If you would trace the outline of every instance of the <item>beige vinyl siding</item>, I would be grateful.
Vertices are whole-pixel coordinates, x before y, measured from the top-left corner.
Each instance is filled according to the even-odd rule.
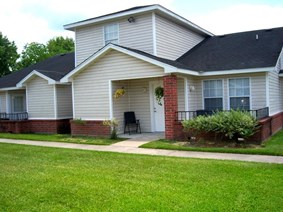
[[[188,92],[189,97],[188,102],[189,110],[198,110],[204,108],[203,101],[203,81],[206,80],[218,79],[223,80],[223,110],[229,110],[229,84],[228,80],[235,78],[250,78],[250,103],[251,109],[257,109],[261,108],[266,107],[266,78],[265,73],[256,73],[254,74],[231,75],[226,75],[207,77],[188,77],[188,86],[192,85],[195,87],[195,91]]]
[[[103,25],[99,25],[95,26],[89,26],[81,28],[76,29],[75,33],[76,47],[76,65],[78,65],[98,50],[104,46],[103,39]]]
[[[35,77],[27,83],[28,103],[28,108],[29,118],[31,119],[36,118],[51,119],[55,118],[54,109],[54,85],[48,85],[47,81],[39,77]]]
[[[63,118],[72,118],[73,114],[72,113],[72,89],[71,85],[58,85],[56,86],[57,98],[57,117],[58,119]]]
[[[182,78],[177,78],[177,85],[178,101],[178,111],[185,111],[185,98],[184,83],[184,79]]]
[[[164,71],[161,68],[138,59],[132,57],[114,50],[113,50],[99,60],[92,64],[85,70],[80,73],[74,77],[74,91],[75,113],[75,118],[90,119],[102,120],[109,117],[109,80],[118,80],[153,77],[157,76],[164,75]]]
[[[153,44],[152,23],[152,17],[151,13],[147,14],[134,16],[136,22],[130,23],[126,20],[128,19],[123,19],[119,21],[119,45],[120,45],[136,49],[147,52],[148,53],[153,54]]]
[[[173,60],[177,59],[179,57],[192,48],[204,39],[204,37],[193,31],[177,24],[158,15],[156,15],[156,32],[157,56]]]
[[[129,91],[128,82],[126,81],[115,81],[113,82],[112,83],[112,96],[113,96],[116,90],[123,87],[126,91],[125,95],[121,97],[118,99],[113,98],[113,118],[115,118],[118,122],[119,123],[118,128],[118,133],[119,133],[123,132],[124,122],[124,112],[128,111],[130,110],[129,103],[129,97],[128,99]]]
[[[280,90],[281,86],[280,85],[280,81],[279,74],[278,74],[281,68],[280,60],[279,60],[274,70],[268,73],[269,87],[269,108],[270,115],[272,115],[282,111],[281,104],[281,94],[282,90]]]
[[[136,118],[140,120],[141,130],[144,132],[150,132],[151,130],[151,123],[150,104],[149,85],[149,81],[154,79],[142,79],[140,80],[133,80],[129,82],[129,88],[130,86],[129,93],[129,103],[130,111],[134,111],[136,115]]]
[[[188,85],[187,83],[188,89],[188,110],[190,111],[194,111],[199,109],[202,108],[202,103],[201,99],[202,97],[202,93],[200,91],[201,87],[199,86],[198,82],[195,77],[187,77],[187,79]],[[190,92],[190,86],[192,86],[196,89],[193,91],[192,89]]]
[[[6,109],[6,92],[0,92],[0,112],[7,112]]]
[[[119,45],[137,49],[153,54],[153,46],[152,23],[152,17],[151,13],[146,14],[134,16],[136,22],[130,23],[128,22],[127,17],[113,22],[107,22],[100,24],[79,28],[77,28],[75,33],[76,43],[76,64],[78,65],[94,53],[104,46],[104,26],[108,24],[114,23],[118,23],[119,33]]]

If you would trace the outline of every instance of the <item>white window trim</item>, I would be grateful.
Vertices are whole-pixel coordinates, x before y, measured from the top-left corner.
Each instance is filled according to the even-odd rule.
[[[252,104],[252,94],[251,90],[252,92],[251,86],[252,88],[251,81],[251,77],[236,77],[232,78],[227,78],[227,89],[228,105],[228,109],[231,110],[230,103],[230,97],[249,97],[249,98],[250,103],[249,101],[250,108],[248,109],[252,110],[253,109]],[[246,94],[246,96],[242,95],[244,96],[230,96],[230,92],[229,81],[231,79],[248,79],[249,81],[249,93],[251,93],[247,96]]]
[[[114,23],[105,24],[103,27],[103,44],[104,46],[108,44],[105,43],[105,29],[107,26],[114,25],[116,24],[117,26],[117,31],[118,29],[117,35],[118,33],[117,37],[118,35],[117,41],[118,39],[117,43],[119,46],[120,42],[120,38],[119,40],[120,36],[120,32],[119,34],[120,30],[119,31],[120,27],[118,22],[114,22]]]
[[[157,48],[156,33],[156,19],[155,12],[152,12],[152,28],[153,44],[153,55],[157,56]]]
[[[222,108],[224,111],[224,79],[219,79],[219,78],[217,79],[212,79],[202,80],[202,107],[203,111],[205,109],[205,105],[204,100],[206,98],[221,98],[219,97],[204,97],[204,82],[207,81],[212,81],[221,80],[222,82]]]

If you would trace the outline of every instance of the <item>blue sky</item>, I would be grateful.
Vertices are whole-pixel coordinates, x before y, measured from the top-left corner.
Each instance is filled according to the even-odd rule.
[[[224,34],[242,31],[283,26],[283,1],[277,0],[213,0],[134,0],[121,0],[117,1],[109,0],[82,0],[78,1],[62,0],[10,0],[1,2],[0,25],[0,31],[10,39],[16,42],[20,52],[25,44],[33,41],[43,43],[55,36],[63,36],[74,37],[74,33],[63,29],[63,25],[70,23],[136,6],[152,4],[160,4],[167,8],[215,34]]]

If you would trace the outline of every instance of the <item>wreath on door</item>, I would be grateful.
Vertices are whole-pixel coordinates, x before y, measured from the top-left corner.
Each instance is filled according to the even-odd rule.
[[[164,88],[160,86],[159,86],[155,88],[155,95],[157,102],[160,106],[162,106],[162,102],[161,101],[164,96]]]

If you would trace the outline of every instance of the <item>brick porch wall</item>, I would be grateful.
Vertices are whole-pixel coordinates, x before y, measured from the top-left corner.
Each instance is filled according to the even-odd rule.
[[[170,140],[174,139],[177,135],[177,131],[175,131],[175,113],[178,109],[178,103],[177,84],[177,77],[178,76],[174,75],[163,76],[164,96],[164,100],[165,120],[165,138]]]
[[[101,136],[105,137],[110,135],[111,129],[110,131],[110,127],[106,126],[103,126],[102,121],[85,121],[85,123],[75,123],[77,122],[72,120],[70,123],[71,123],[71,134],[76,136],[80,135],[87,136]]]
[[[259,124],[260,126],[257,132],[251,137],[247,140],[255,142],[260,143],[268,139],[269,137],[277,132],[282,129],[283,125],[283,112],[282,112],[261,120],[260,119]],[[179,122],[175,122],[174,125],[174,131],[175,131],[173,140],[186,140],[189,138],[183,130],[182,124]],[[208,134],[203,134],[205,135],[205,139],[209,139]],[[211,139],[214,139],[214,137],[211,133]]]
[[[68,119],[64,119],[62,120],[35,120],[17,121],[1,120],[0,123],[0,132],[19,133],[40,133],[57,134],[57,133],[61,134],[65,134],[70,133],[70,120]]]

